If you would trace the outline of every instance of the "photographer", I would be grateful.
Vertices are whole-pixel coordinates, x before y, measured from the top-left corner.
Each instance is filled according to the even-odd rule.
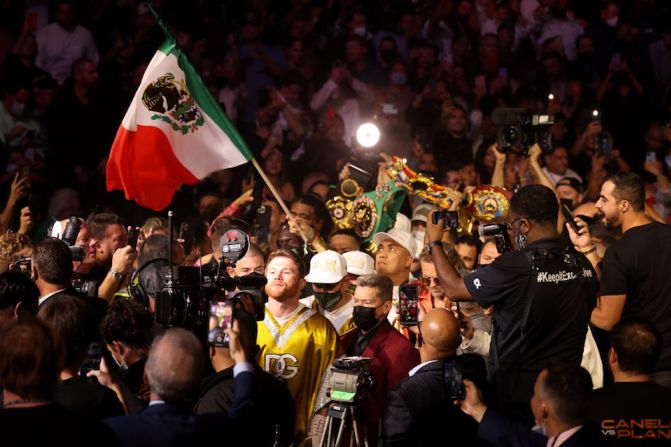
[[[353,320],[357,327],[342,335],[342,342],[347,356],[360,356],[373,358],[369,368],[373,381],[373,388],[361,403],[361,407],[370,445],[376,445],[379,424],[382,416],[385,397],[390,390],[406,377],[409,371],[419,363],[419,355],[410,342],[388,322],[387,317],[392,308],[392,299],[393,283],[389,278],[380,274],[360,276],[356,283],[357,287],[354,296]]]
[[[509,227],[515,242],[516,251],[503,254],[491,264],[462,279],[447,259],[442,249],[443,221],[435,225],[429,220],[427,227],[429,246],[442,285],[447,295],[454,300],[474,300],[483,307],[494,305],[494,325],[489,358],[489,375],[496,385],[501,407],[530,422],[529,402],[535,378],[548,362],[555,359],[579,365],[591,312],[593,308],[597,289],[596,274],[585,257],[560,240],[556,229],[558,210],[557,200],[552,190],[539,184],[520,188],[510,201]]]
[[[450,433],[449,441],[461,446],[473,445],[477,425],[471,420],[463,415],[453,404],[451,397],[447,392],[446,379],[444,375],[444,364],[447,360],[456,362],[462,370],[463,376],[483,386],[486,380],[485,364],[481,357],[474,354],[455,355],[460,342],[458,322],[447,309],[432,309],[421,323],[418,340],[421,363],[409,372],[410,377],[405,379],[388,392],[383,419],[383,429],[385,446],[429,446],[440,445],[447,440],[446,433]],[[436,421],[443,421],[439,425]]]

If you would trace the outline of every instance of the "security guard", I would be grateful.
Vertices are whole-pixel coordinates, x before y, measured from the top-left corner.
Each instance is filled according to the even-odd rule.
[[[474,300],[483,307],[494,306],[493,329],[489,360],[489,374],[495,385],[501,408],[522,420],[533,421],[529,406],[535,378],[550,361],[559,360],[580,365],[589,319],[596,302],[597,286],[596,274],[586,257],[560,239],[557,232],[558,202],[552,190],[539,184],[522,187],[510,200],[509,228],[516,250],[501,255],[491,264],[462,279],[449,262],[441,246],[443,223],[434,226],[431,218],[427,224],[430,251],[443,288],[452,299]]]

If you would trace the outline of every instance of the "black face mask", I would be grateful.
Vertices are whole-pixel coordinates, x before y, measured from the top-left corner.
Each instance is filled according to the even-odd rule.
[[[315,290],[314,294],[315,298],[323,309],[330,311],[333,310],[340,301],[342,297],[341,291],[333,292],[316,292]]]
[[[353,306],[353,314],[352,318],[357,327],[364,331],[368,331],[376,325],[378,321],[375,316],[375,312],[377,308],[360,306]]]

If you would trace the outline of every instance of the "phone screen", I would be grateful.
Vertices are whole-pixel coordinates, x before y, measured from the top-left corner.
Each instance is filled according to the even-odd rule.
[[[260,245],[268,242],[268,237],[270,222],[271,215],[271,211],[267,206],[262,205],[257,209],[257,213],[254,222],[254,233],[256,238],[255,242]]]
[[[401,324],[407,326],[413,326],[418,324],[418,286],[416,285],[404,284],[399,287],[399,316]]]
[[[212,300],[210,303],[210,311],[208,331],[208,345],[216,347],[228,347],[229,342],[229,338],[226,332],[231,326],[233,317],[233,309],[229,300]]]

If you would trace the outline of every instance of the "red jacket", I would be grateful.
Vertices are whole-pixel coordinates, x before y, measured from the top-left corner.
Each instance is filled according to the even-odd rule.
[[[363,352],[361,357],[368,357],[372,358],[369,370],[374,381],[373,388],[365,397],[360,404],[368,432],[369,445],[376,445],[379,423],[383,413],[387,392],[393,388],[402,380],[408,377],[409,371],[420,363],[419,353],[409,341],[400,333],[393,328],[385,318],[377,328],[370,342]],[[356,342],[360,330],[356,328],[341,335],[342,346],[345,352]]]

